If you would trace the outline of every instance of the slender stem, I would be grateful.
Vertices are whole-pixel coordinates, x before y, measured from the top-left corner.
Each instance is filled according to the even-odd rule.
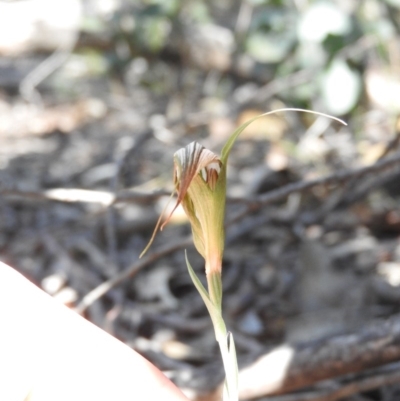
[[[222,286],[221,273],[215,271],[207,276],[208,291],[211,301],[216,308],[214,312],[210,311],[211,316],[214,326],[216,338],[219,345],[225,372],[226,372],[226,385],[228,393],[228,401],[238,401],[237,388],[237,382],[236,378],[237,372],[237,360],[233,361],[231,355],[228,345],[228,334],[225,323],[222,316]]]
[[[212,303],[217,307],[220,312],[222,311],[222,282],[221,275],[220,271],[216,272],[214,271],[206,276],[207,278],[208,290]]]
[[[236,359],[233,358],[228,346],[228,333],[225,329],[224,332],[220,332],[217,336],[217,340],[219,345],[223,363],[226,376],[226,385],[228,392],[228,401],[238,401],[237,375],[238,368]],[[225,328],[225,324],[221,316],[222,323]],[[230,339],[233,341],[233,338]]]

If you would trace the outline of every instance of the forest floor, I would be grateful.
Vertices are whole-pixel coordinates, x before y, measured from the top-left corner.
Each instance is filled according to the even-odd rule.
[[[193,247],[188,220],[179,208],[165,229],[159,233],[144,259],[139,258],[173,189],[173,153],[194,140],[217,153],[236,126],[261,113],[288,105],[276,97],[262,80],[248,81],[232,72],[205,72],[181,64],[174,59],[136,57],[124,72],[64,80],[72,62],[38,87],[40,95],[34,102],[23,99],[18,89],[20,72],[9,58],[0,59],[3,83],[0,92],[0,258],[49,293],[151,360],[194,399],[213,400],[224,377],[209,316],[188,275],[183,250],[201,277],[205,265]],[[382,111],[374,110],[344,126],[321,117],[289,111],[257,120],[240,136],[229,159],[226,222],[226,246],[223,268],[224,299],[223,308],[227,325],[234,335],[243,379],[241,386],[242,399],[302,400],[399,400],[400,316],[400,172],[399,131],[391,127]],[[39,63],[37,57],[26,58],[21,68]]]

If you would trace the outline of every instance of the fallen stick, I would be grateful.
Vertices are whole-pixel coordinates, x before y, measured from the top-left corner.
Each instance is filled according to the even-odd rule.
[[[259,357],[251,364],[240,370],[239,375],[239,389],[240,399],[250,399],[263,396],[282,394],[314,385],[324,380],[338,378],[351,373],[358,373],[396,361],[400,360],[400,315],[396,315],[387,320],[380,320],[370,324],[355,333],[337,336],[307,344],[297,345],[285,345],[278,347]],[[196,401],[212,401],[220,399],[222,392],[222,384],[220,386],[198,397]]]

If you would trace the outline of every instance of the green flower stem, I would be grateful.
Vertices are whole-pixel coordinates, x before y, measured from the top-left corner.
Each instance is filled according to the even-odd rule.
[[[231,333],[227,333],[220,341],[218,341],[223,362],[224,368],[226,374],[226,378],[223,399],[223,401],[238,401],[238,369],[235,349],[234,348],[233,338]],[[231,347],[233,347],[233,351],[228,347],[228,342]]]
[[[232,334],[227,332],[225,324],[221,314],[212,318],[217,341],[219,346],[226,376],[223,401],[238,401],[238,369]],[[233,347],[233,354],[232,351],[229,346]]]
[[[221,269],[217,269],[220,271],[214,271],[207,276],[208,290],[209,296],[214,308],[213,310],[209,310],[215,330],[216,339],[219,345],[225,372],[226,372],[226,379],[224,393],[224,401],[238,401],[238,395],[237,372],[238,370],[235,352],[233,356],[229,348],[229,344],[233,344],[233,338],[231,334],[227,332],[226,326],[222,316],[222,288]]]
[[[222,282],[220,270],[218,271],[214,271],[207,275],[207,279],[208,291],[210,298],[211,302],[217,307],[220,313],[222,313]]]
[[[223,401],[238,401],[238,370],[235,349],[232,334],[227,332],[226,326],[221,313],[222,289],[221,273],[216,271],[207,275],[208,293],[196,275],[185,253],[186,262],[190,277],[202,298],[209,312],[213,325],[217,342],[218,342],[226,375]]]

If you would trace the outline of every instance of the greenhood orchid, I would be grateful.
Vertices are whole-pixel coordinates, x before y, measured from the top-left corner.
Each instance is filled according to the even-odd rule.
[[[226,374],[226,380],[224,390],[224,400],[238,401],[238,375],[236,357],[232,334],[227,331],[221,314],[222,292],[222,286],[221,275],[224,244],[224,220],[226,197],[226,179],[228,158],[232,147],[239,135],[243,132],[245,128],[260,117],[282,111],[298,111],[316,114],[333,119],[345,124],[342,120],[324,114],[302,109],[293,109],[289,108],[272,111],[253,118],[236,129],[224,146],[220,156],[205,148],[197,142],[193,142],[176,152],[174,156],[174,183],[177,196],[176,203],[172,211],[162,225],[161,222],[164,212],[160,217],[150,241],[141,256],[145,253],[151,244],[159,227],[163,228],[167,223],[178,206],[182,205],[191,225],[195,247],[205,260],[205,267],[208,291],[204,287],[194,272],[187,258],[186,263],[193,282],[203,299],[212,319],[217,340],[219,344]]]
[[[212,271],[221,273],[221,267],[224,242],[224,218],[226,191],[226,167],[218,156],[198,143],[194,141],[174,154],[174,183],[177,194],[176,204],[170,214],[161,226],[161,231],[167,223],[178,206],[182,205],[189,220],[192,228],[194,243],[198,251],[206,261],[206,273],[208,274]],[[156,226],[155,233],[160,225],[160,219]],[[142,254],[149,248],[149,244]],[[151,242],[154,237],[154,233]]]
[[[213,272],[221,273],[221,268],[224,243],[224,218],[226,191],[226,166],[222,164],[219,157],[195,141],[184,148],[177,151],[174,157],[174,179],[178,194],[177,201],[175,208],[181,203],[191,223],[194,243],[198,251],[206,261],[206,274]]]

